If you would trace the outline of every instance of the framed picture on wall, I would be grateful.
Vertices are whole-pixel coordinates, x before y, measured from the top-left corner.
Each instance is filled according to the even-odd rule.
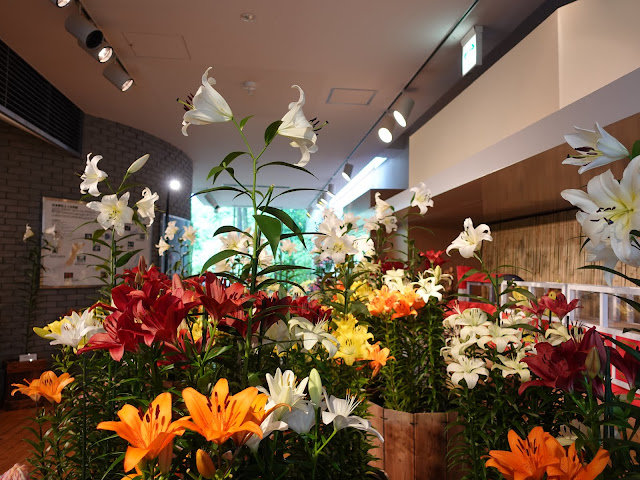
[[[42,251],[42,263],[44,269],[41,275],[41,288],[61,288],[94,287],[103,285],[100,275],[105,273],[95,267],[102,262],[99,258],[109,256],[108,247],[92,242],[93,233],[101,227],[96,223],[96,212],[88,208],[86,202],[72,200],[43,197],[42,204],[42,233],[52,249]],[[125,238],[119,246],[125,251],[140,250],[119,271],[136,266],[140,255],[151,258],[151,241],[145,231],[133,223],[125,226]],[[102,238],[107,242],[111,241],[112,232],[105,232]]]

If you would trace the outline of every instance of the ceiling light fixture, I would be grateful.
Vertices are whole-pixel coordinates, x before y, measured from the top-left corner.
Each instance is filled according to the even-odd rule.
[[[89,49],[96,49],[102,42],[104,37],[102,32],[88,19],[83,15],[77,13],[69,16],[65,22],[65,27],[67,31],[77,38],[80,43]]]
[[[108,45],[103,44],[98,47],[94,49],[90,49],[86,48],[82,42],[78,41],[79,46],[86,52],[99,62],[102,63],[107,63],[112,57],[114,52],[112,47]]]
[[[378,131],[378,135],[380,139],[385,143],[390,143],[393,139],[393,131],[395,122],[393,117],[390,115],[385,115],[380,124]]]
[[[103,76],[107,79],[123,92],[128,90],[132,85],[134,81],[131,77],[123,68],[118,61],[109,65],[105,68],[103,72]]]
[[[342,174],[343,178],[348,182],[351,181],[351,176],[353,172],[353,165],[349,163],[346,163],[344,167]]]
[[[328,183],[327,191],[326,193],[331,197],[335,197],[335,185],[331,183],[329,185]]]
[[[245,12],[241,14],[240,17],[244,22],[250,23],[255,21],[256,17],[256,15],[252,13],[248,12]]]
[[[405,92],[398,101],[393,111],[393,115],[397,123],[403,128],[407,126],[407,120],[409,116],[414,105],[414,100],[409,96]]]
[[[71,0],[51,0],[52,3],[58,7],[61,8],[68,6],[71,2]]]
[[[180,181],[176,179],[172,179],[169,183],[169,188],[174,191],[176,191],[180,190],[181,186],[181,185]]]

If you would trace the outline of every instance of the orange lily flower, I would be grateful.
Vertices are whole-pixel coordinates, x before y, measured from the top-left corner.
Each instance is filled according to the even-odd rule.
[[[389,360],[396,360],[393,356],[389,357],[390,349],[388,348],[380,348],[379,342],[371,347],[368,360],[370,360],[369,366],[373,369],[372,378],[376,376],[379,372],[382,366],[386,366],[386,362]]]
[[[602,472],[609,462],[609,452],[601,448],[597,453],[592,461],[588,465],[584,466],[576,453],[575,443],[570,446],[566,455],[562,456],[558,465],[549,466],[547,470],[549,480],[593,480]]]
[[[508,435],[508,439],[511,451],[501,451],[493,450],[489,452],[490,459],[486,461],[486,466],[496,468],[502,473],[506,480],[539,480],[543,479],[548,467],[560,463],[559,456],[564,456],[564,450],[560,443],[548,433],[544,432],[543,427],[535,427],[529,434],[526,439],[521,439],[512,429]]]
[[[253,433],[262,438],[261,421],[258,422],[259,407],[262,402],[262,411],[266,402],[266,394],[264,399],[258,397],[260,392],[254,387],[249,387],[234,395],[229,395],[228,381],[222,378],[215,384],[210,399],[191,388],[183,389],[183,397],[193,421],[184,426],[197,432],[208,440],[220,445],[237,433]],[[243,437],[238,435],[239,440]]]
[[[46,398],[50,402],[61,403],[61,393],[64,387],[75,380],[67,373],[62,374],[59,378],[53,371],[46,371],[41,375],[39,379],[35,379],[30,382],[25,379],[26,384],[11,384],[17,388],[12,391],[12,397],[17,391],[28,396],[36,402],[42,397]]]
[[[151,460],[159,457],[160,468],[164,472],[168,471],[170,466],[173,452],[173,440],[176,435],[182,435],[189,421],[189,417],[184,417],[171,423],[172,411],[171,393],[166,392],[159,395],[149,406],[146,412],[127,404],[117,413],[121,421],[107,421],[99,423],[97,427],[99,429],[115,431],[119,436],[130,443],[125,456],[124,465],[125,472],[131,471],[142,459]]]

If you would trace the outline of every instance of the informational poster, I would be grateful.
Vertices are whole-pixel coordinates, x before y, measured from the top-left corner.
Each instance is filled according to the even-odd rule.
[[[44,270],[41,276],[41,286],[46,288],[102,286],[101,276],[105,276],[105,272],[95,267],[103,262],[99,257],[109,258],[109,250],[106,246],[92,243],[93,233],[101,227],[96,222],[97,212],[88,208],[85,202],[71,200],[43,197],[42,232],[51,231],[56,233],[44,233],[43,238],[47,241],[50,249],[42,249],[42,262]],[[144,255],[148,260],[151,256],[151,242],[146,233],[136,224],[126,224],[125,233],[119,243],[122,250],[127,251],[142,250],[134,256],[119,271],[136,266],[140,255]],[[106,231],[102,239],[110,244],[113,231]]]

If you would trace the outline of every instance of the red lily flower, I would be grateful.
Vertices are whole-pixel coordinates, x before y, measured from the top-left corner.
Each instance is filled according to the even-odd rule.
[[[283,319],[289,311],[292,303],[292,297],[288,296],[279,299],[278,293],[276,292],[269,296],[263,292],[258,292],[254,305],[256,308],[256,312],[254,316],[255,320],[261,323],[261,331],[266,331],[279,320]]]
[[[199,300],[202,304],[210,316],[216,321],[220,322],[228,315],[235,312],[251,297],[246,294],[244,285],[237,283],[225,288],[220,279],[210,272],[205,275],[205,287],[203,291],[201,284],[196,286],[196,292],[199,296]]]
[[[555,347],[547,342],[537,343],[536,348],[536,354],[523,359],[533,373],[540,378],[523,383],[519,389],[519,395],[529,387],[537,385],[560,389],[567,392],[584,391],[584,382],[585,362],[588,352],[580,351],[574,340],[570,340]]]
[[[524,311],[532,314],[539,319],[541,319],[547,309],[548,308],[540,303],[535,303],[533,300],[529,300],[530,304],[530,307],[523,306],[519,308]]]
[[[121,312],[115,312],[106,318],[103,324],[104,333],[98,333],[92,336],[88,344],[82,348],[78,350],[78,355],[93,350],[108,350],[113,360],[120,361],[125,351],[136,352],[139,348],[139,340],[142,335],[139,324],[135,322],[130,314],[124,314]]]
[[[310,300],[308,296],[302,296],[292,300],[291,305],[291,315],[305,318],[314,324],[318,324],[322,321],[331,321],[332,309],[325,307],[318,301],[314,299]]]
[[[577,305],[579,301],[577,298],[568,303],[566,297],[561,293],[557,293],[555,300],[550,298],[548,295],[544,295],[539,301],[539,306],[542,306],[549,310],[556,315],[559,319],[563,319],[567,314],[577,308],[582,308]]]
[[[406,267],[405,263],[401,262],[394,262],[386,261],[381,263],[381,270],[384,275],[388,270],[397,269],[405,269]]]
[[[421,251],[419,255],[425,258],[430,264],[431,268],[435,268],[436,266],[440,266],[449,261],[441,257],[446,251],[440,251],[430,250],[428,251],[422,252]]]
[[[640,372],[640,362],[630,352],[626,352],[623,356],[618,349],[610,348],[610,356],[611,364],[615,366],[624,376],[629,386],[630,390],[634,390],[640,387],[639,377],[638,373]],[[640,353],[640,349],[636,346],[635,350]]]

